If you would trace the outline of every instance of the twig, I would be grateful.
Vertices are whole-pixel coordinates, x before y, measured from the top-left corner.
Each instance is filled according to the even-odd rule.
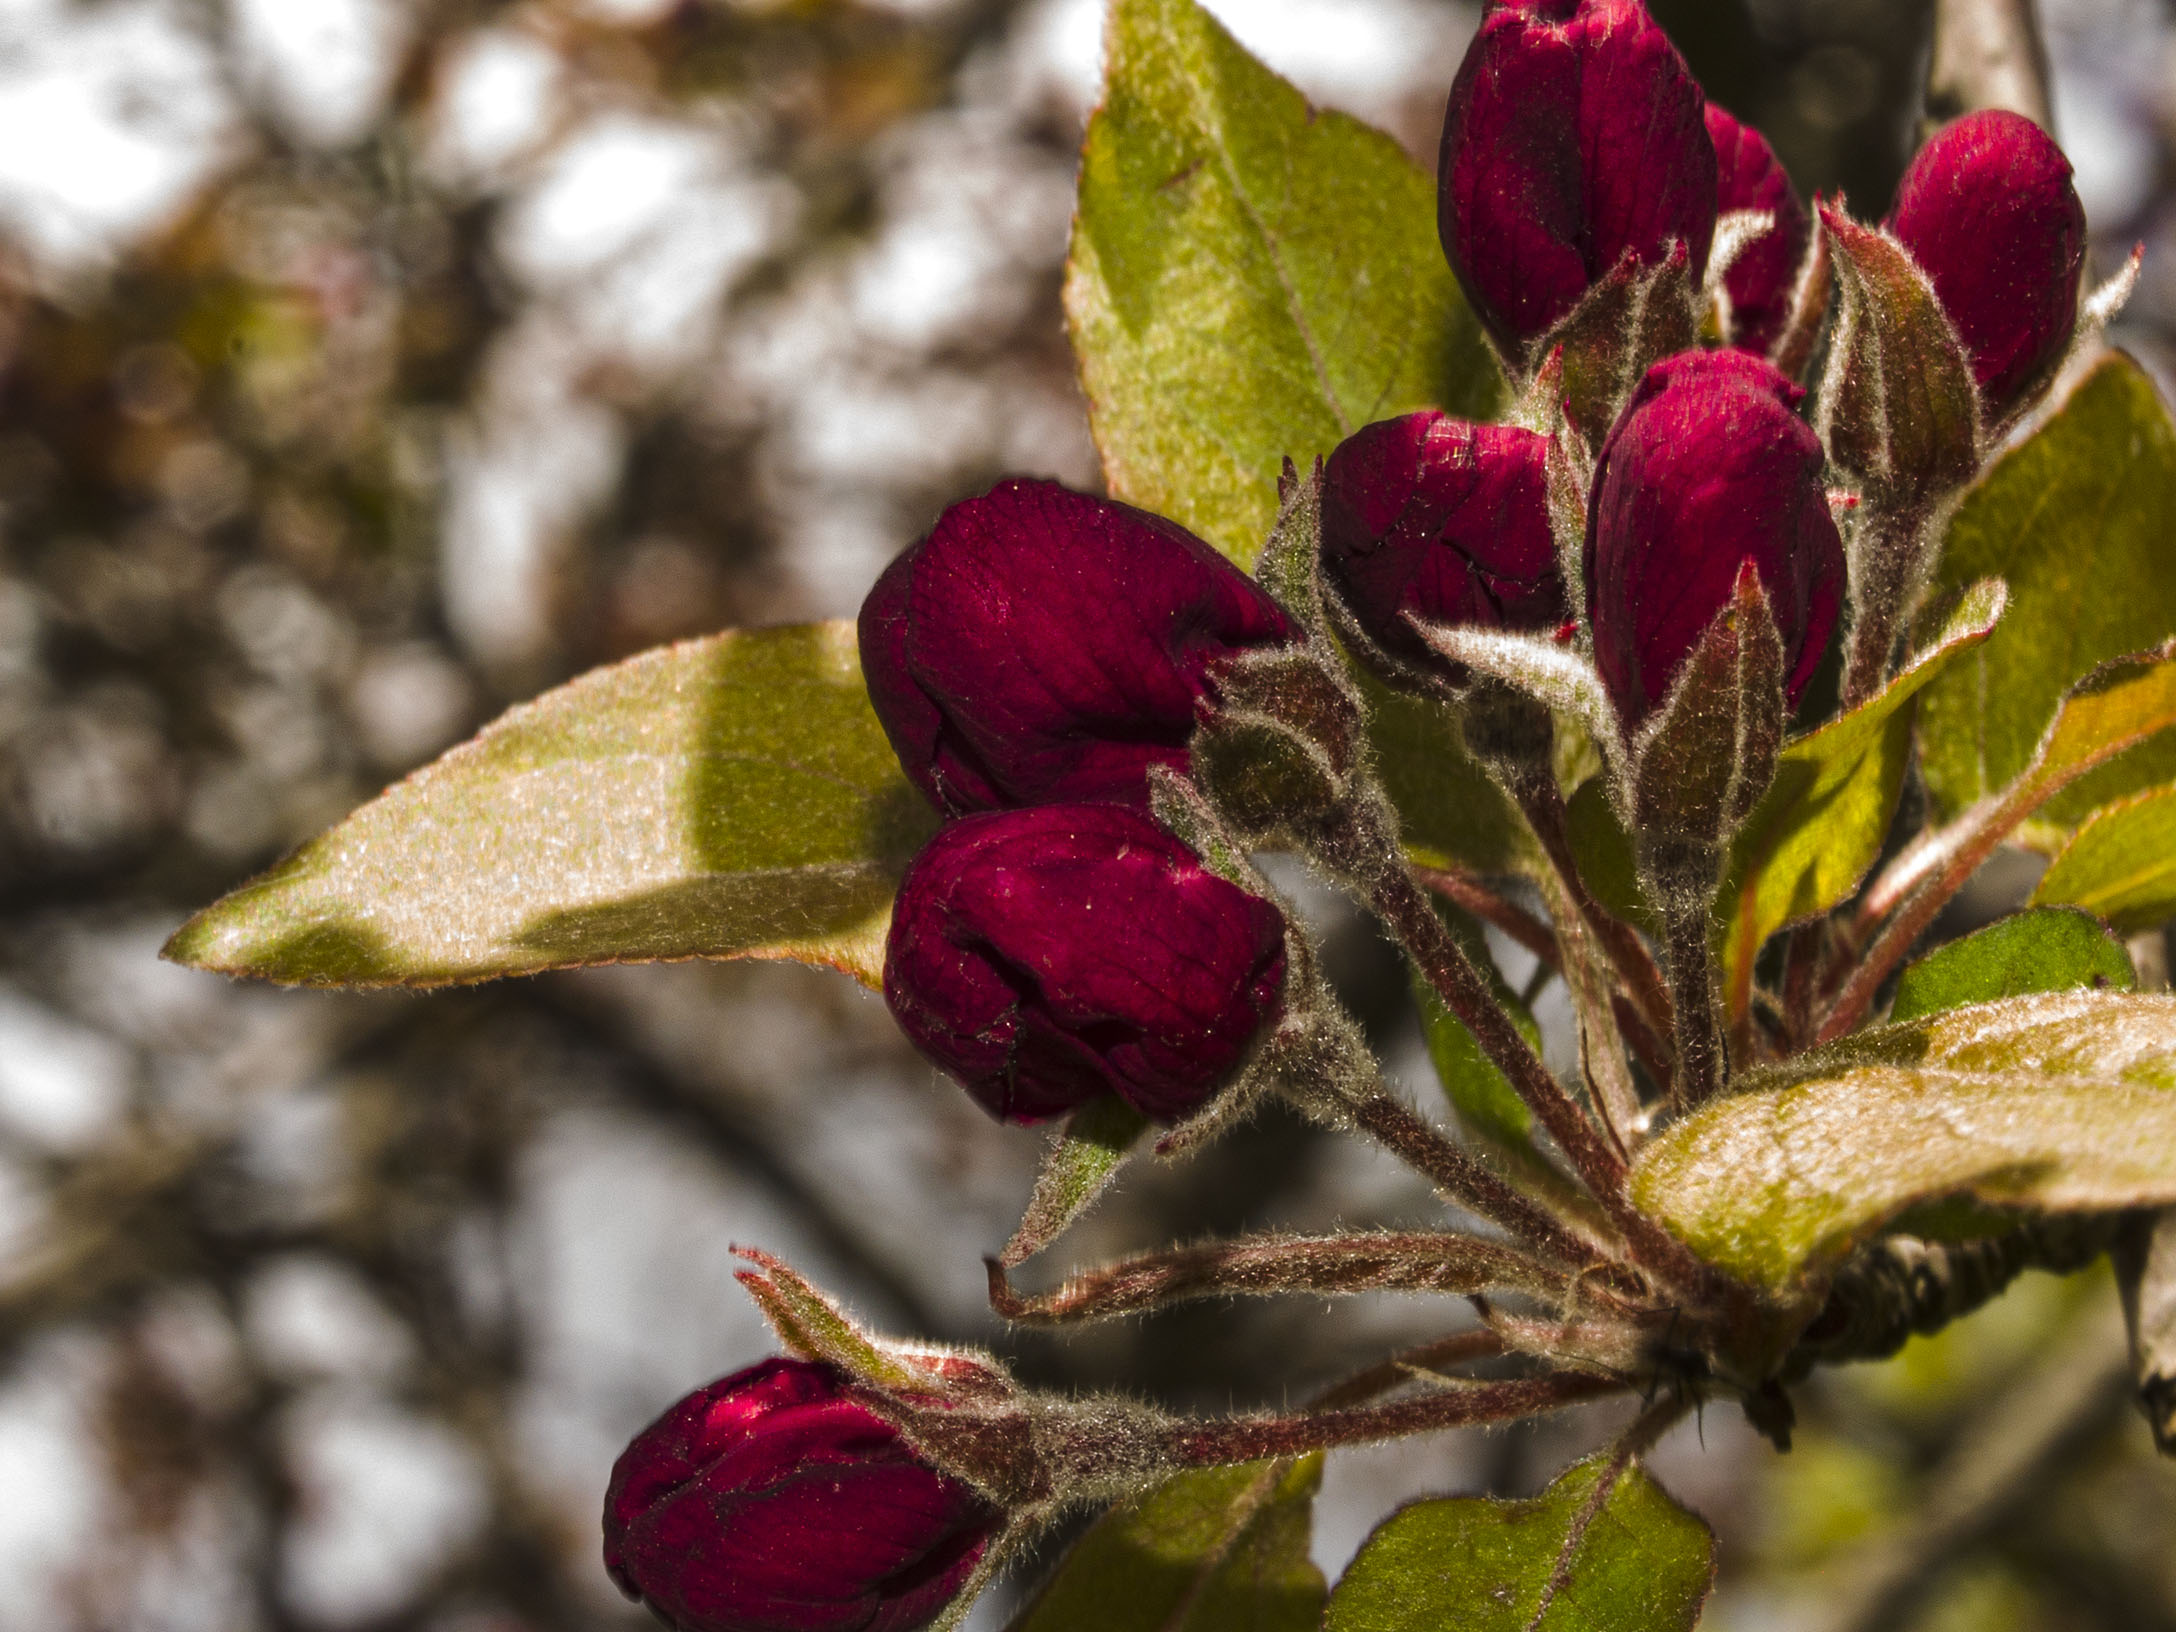
[[[1403,864],[1395,860],[1360,881],[1376,910],[1453,1013],[1460,1020],[1562,1150],[1583,1183],[1603,1202],[1624,1190],[1625,1161],[1609,1148],[1585,1113],[1551,1074],[1500,1006],[1487,983],[1442,922]]]
[[[1980,109],[2003,108],[2019,113],[2052,130],[2048,61],[2033,0],[1937,0],[1933,48],[1926,95],[1928,117],[1943,121]]]
[[[1372,904],[1424,974],[1555,1141],[1642,1266],[1688,1290],[1696,1290],[1727,1301],[1731,1296],[1730,1284],[1633,1204],[1626,1186],[1628,1167],[1518,1032],[1401,861],[1362,881]]]
[[[1675,1018],[1674,1039],[1677,1069],[1672,1081],[1672,1100],[1679,1110],[1698,1109],[1722,1089],[1727,1067],[1727,1051],[1718,1016],[1716,968],[1711,940],[1712,919],[1705,894],[1695,894],[1684,900],[1673,899],[1664,904],[1665,949]]]
[[[2004,1391],[1959,1433],[1947,1458],[1935,1468],[1913,1521],[1857,1557],[1821,1596],[1821,1606],[1809,1632],[1873,1632],[1896,1623],[1939,1574],[1942,1561],[1979,1538],[2027,1501],[2044,1498],[2049,1470],[2072,1445],[2121,1407],[2126,1371],[2121,1316],[2110,1299],[2077,1318],[2042,1362]]]
[[[1450,1201],[1506,1229],[1522,1243],[1568,1267],[1579,1270],[1592,1266],[1600,1255],[1596,1249],[1450,1139],[1388,1091],[1381,1089],[1346,1108],[1357,1125],[1433,1182]]]
[[[1652,1028],[1666,1034],[1672,1029],[1671,1004],[1661,970],[1636,931],[1604,906],[1589,889],[1571,846],[1567,810],[1554,774],[1516,777],[1510,788],[1551,869],[1569,894],[1573,906],[1595,936],[1633,1004]]]

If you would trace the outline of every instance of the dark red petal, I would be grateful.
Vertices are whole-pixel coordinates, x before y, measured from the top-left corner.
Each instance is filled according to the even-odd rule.
[[[1206,871],[1188,849],[1145,818],[1118,806],[1060,805],[967,818],[949,825],[917,858],[900,885],[887,952],[885,992],[903,1031],[997,1116],[1035,1121],[1113,1091],[1160,1121],[1187,1115],[1224,1084],[1281,1006],[1283,927],[1277,908]]]
[[[1539,336],[1571,311],[1586,290],[1628,254],[1643,265],[1661,265],[1672,241],[1686,244],[1696,279],[1705,267],[1716,215],[1716,160],[1701,119],[1702,95],[1667,38],[1636,0],[1512,0],[1489,11],[1463,61],[1447,106],[1439,173],[1439,229],[1449,261],[1482,322],[1508,351]]]
[[[1705,109],[1705,122],[1718,158],[1718,214],[1748,210],[1769,212],[1776,225],[1741,251],[1723,280],[1732,309],[1731,344],[1765,356],[1787,320],[1798,272],[1810,240],[1811,220],[1765,137],[1711,102]]]
[[[1282,611],[1256,584],[1202,541],[1161,517],[1041,481],[1011,480],[947,510],[930,534],[889,568],[865,605],[860,629],[871,698],[908,774],[948,814],[1058,801],[1105,800],[1146,807],[1149,767],[1184,764],[1199,701],[1211,691],[1217,666],[1241,649],[1298,638]]]

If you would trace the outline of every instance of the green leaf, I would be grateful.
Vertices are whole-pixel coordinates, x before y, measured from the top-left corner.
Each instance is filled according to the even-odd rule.
[[[2058,795],[2097,780],[2091,773],[2176,725],[2176,640],[2160,649],[2109,661],[2069,690],[2026,767],[2001,797],[1976,808],[1989,822],[2014,824],[2045,810]],[[1970,811],[1955,826],[1965,828],[1975,819]]]
[[[1631,839],[1616,812],[1605,776],[1597,774],[1579,785],[1567,803],[1567,832],[1581,876],[1596,900],[1616,915],[1660,935],[1660,919],[1644,892]]]
[[[1252,562],[1277,513],[1276,476],[1286,455],[1303,468],[1363,424],[1428,405],[1486,418],[1500,401],[1501,378],[1454,283],[1437,240],[1433,181],[1389,137],[1346,116],[1312,109],[1296,89],[1253,59],[1194,0],[1116,0],[1106,29],[1106,95],[1087,132],[1064,299],[1106,479],[1113,495],[1179,520],[1245,566]]]
[[[2112,352],[2034,435],[1999,459],[1963,501],[1951,522],[1934,595],[1989,576],[2004,579],[2012,597],[2003,625],[1975,654],[1928,690],[1919,718],[1926,781],[1941,817],[1945,818],[2002,787],[2024,769],[2067,687],[2106,660],[2157,646],[2176,629],[2176,427],[2145,372],[2127,356]],[[2043,818],[2068,826],[2115,797],[2176,778],[2176,742],[2162,742],[2108,767],[2050,805]]]
[[[1705,1523],[1684,1510],[1638,1468],[1627,1469],[1576,1537],[1607,1461],[1599,1458],[1572,1466],[1538,1498],[1521,1501],[1463,1498],[1416,1502],[1398,1512],[1373,1531],[1331,1596],[1324,1632],[1630,1632],[1685,1632],[1696,1624],[1714,1577],[1714,1540]]]
[[[1902,1022],[1970,1004],[2024,995],[2079,989],[2130,991],[2136,987],[2136,971],[2123,945],[2092,915],[2070,908],[2040,908],[2018,913],[1941,947],[1902,972],[1891,1008],[1891,1022]]]
[[[1490,777],[1466,751],[1450,710],[1435,700],[1396,693],[1356,664],[1351,670],[1368,706],[1368,734],[1383,787],[1400,815],[1402,841],[1409,854],[1424,865],[1461,868],[1481,873],[1515,873],[1527,866],[1530,846],[1521,818]]]
[[[1113,1094],[1102,1095],[1072,1113],[1045,1159],[1020,1224],[998,1257],[1000,1265],[1013,1268],[1044,1248],[1101,1195],[1149,1125],[1149,1119]]]
[[[1409,979],[1429,1055],[1446,1095],[1464,1125],[1492,1142],[1520,1151],[1531,1150],[1532,1114],[1499,1068],[1486,1055],[1468,1028],[1451,1012],[1431,983],[1409,968]],[[1478,925],[1467,914],[1438,901],[1436,908],[1469,958],[1489,981],[1495,997],[1537,1052],[1542,1042],[1537,1022],[1504,981]]]
[[[874,1342],[836,1303],[778,1257],[759,1249],[742,1246],[732,1250],[756,1268],[735,1271],[736,1278],[770,1323],[782,1344],[804,1357],[825,1361],[872,1385],[886,1389],[910,1391],[927,1387],[927,1378],[913,1366]]]
[[[1874,1028],[1738,1080],[1735,1094],[1670,1127],[1639,1154],[1633,1177],[1633,1196],[1702,1257],[1772,1292],[1789,1293],[1916,1204],[1945,1196],[2046,1211],[2104,1211],[2176,1203],[2176,997],[2076,991],[2012,998]]]
[[[2152,790],[2094,812],[2056,857],[2033,893],[2033,905],[2071,903],[2099,915],[2127,935],[2156,927],[2176,916],[2176,785]]]
[[[1072,1548],[1043,1589],[1013,1624],[1011,1632],[1317,1632],[1325,1596],[1325,1580],[1308,1557],[1313,1499],[1321,1480],[1320,1454],[1304,1458],[1189,1471],[1111,1509]]]
[[[890,902],[899,875],[936,820],[902,774],[863,691],[851,621],[718,635],[664,648],[588,674],[512,711],[184,925],[164,954],[192,966],[292,983],[358,986],[435,985],[596,963],[697,957],[790,959],[836,967],[878,985]]]
[[[1742,1013],[1749,996],[1752,963],[1768,936],[1787,925],[1823,913],[1848,897],[1877,859],[1896,809],[1909,759],[1913,704],[1921,693],[1989,637],[2003,611],[2005,595],[2000,582],[1982,582],[1968,591],[1934,642],[1880,693],[1852,711],[1789,743],[1780,754],[1775,780],[1735,837],[1717,911],[1723,922],[1723,986],[1732,1012]]]

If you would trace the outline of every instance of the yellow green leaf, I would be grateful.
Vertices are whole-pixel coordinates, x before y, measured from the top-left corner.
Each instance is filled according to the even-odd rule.
[[[2127,934],[2153,928],[2176,916],[2176,786],[2154,789],[2095,811],[2057,855],[2031,897],[2035,905],[2072,904],[2097,914]]]
[[[1251,565],[1277,514],[1276,476],[1287,455],[1303,468],[1363,424],[1428,405],[1485,418],[1499,400],[1502,380],[1456,287],[1436,238],[1433,180],[1388,136],[1342,114],[1314,110],[1295,88],[1254,59],[1194,0],[1114,0],[1106,32],[1107,87],[1085,142],[1064,299],[1107,482],[1114,495],[1182,522],[1243,565]]]
[[[1947,1197],[2039,1211],[2108,1211],[2176,1203],[2176,997],[2073,990],[1968,1006],[1866,1031],[1739,1080],[1734,1094],[1673,1125],[1639,1154],[1632,1180],[1635,1198],[1705,1259],[1778,1294],[1788,1294],[1916,1204]]]
[[[1998,459],[1964,499],[1950,524],[1935,583],[1935,595],[1993,576],[2007,583],[2011,600],[2000,630],[1928,690],[1918,713],[1926,782],[1943,819],[2000,789],[2025,769],[2050,718],[2072,684],[2107,660],[2159,646],[2176,627],[2176,424],[2147,374],[2120,351],[2103,359],[2033,435]],[[2066,827],[2116,797],[2176,778],[2176,740],[2134,753],[2051,802],[2042,819]]]
[[[167,945],[166,956],[197,967],[291,983],[356,986],[446,984],[583,964],[699,957],[788,959],[837,967],[876,985],[895,881],[936,820],[902,773],[865,696],[851,622],[722,634],[657,650],[584,676],[512,711],[188,922]]]

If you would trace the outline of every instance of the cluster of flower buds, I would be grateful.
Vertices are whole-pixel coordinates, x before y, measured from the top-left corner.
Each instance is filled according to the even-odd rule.
[[[1978,112],[1940,131],[1910,166],[1885,229],[1864,226],[1826,204],[1820,241],[1773,151],[1759,133],[1711,104],[1639,0],[1500,0],[1486,15],[1450,93],[1443,137],[1438,223],[1451,268],[1515,379],[1558,392],[1570,424],[1597,459],[1581,567],[1591,651],[1628,737],[1661,705],[1707,628],[1733,604],[1741,564],[1752,562],[1783,646],[1786,692],[1795,703],[1840,619],[1844,557],[1821,490],[1827,463],[1863,495],[1872,517],[1856,528],[1849,567],[1856,616],[1873,650],[1851,701],[1879,679],[1902,608],[1916,590],[1930,514],[1978,470],[1987,423],[2015,414],[2047,383],[2078,327],[2085,224],[2066,159],[2042,130],[2014,113]],[[1324,518],[1328,579],[1374,652],[1442,676],[1455,671],[1413,623],[1538,630],[1547,622],[1542,456],[1510,429],[1418,418],[1366,428],[1333,457]],[[1803,364],[1824,307],[1832,252],[1842,298],[1816,436],[1797,421],[1798,392],[1784,373]],[[1706,271],[1709,331],[1742,356],[1742,368],[1693,349],[1679,310]],[[1682,265],[1683,287],[1654,281]]]
[[[884,995],[907,1036],[998,1119],[1031,1123],[1118,1101],[1146,1120],[1201,1128],[1242,1077],[1329,1012],[1306,950],[1243,862],[1246,847],[1290,843],[1362,888],[1445,993],[1480,992],[1461,1016],[1509,1073],[1523,1047],[1411,881],[1363,744],[1360,703],[1328,631],[1388,681],[1459,705],[1470,743],[1520,801],[1545,849],[1563,808],[1548,752],[1551,711],[1585,716],[1665,923],[1667,1064],[1681,1106],[1721,1087],[1708,916],[1723,844],[1769,783],[1785,726],[1851,611],[1845,702],[1881,683],[1931,514],[1976,471],[1988,438],[2052,379],[2079,326],[2083,219],[2062,153],[2029,121],[1993,112],[1958,121],[1918,155],[1885,227],[1854,223],[1835,200],[1809,218],[1766,140],[1705,98],[1639,0],[1495,0],[1457,76],[1445,121],[1439,223],[1450,266],[1525,399],[1514,424],[1473,424],[1431,410],[1365,426],[1304,483],[1290,468],[1258,583],[1174,522],[1045,481],[1011,480],[952,507],[880,577],[859,617],[861,662],[872,704],[906,772],[946,820],[902,878],[887,943]],[[803,1360],[770,1360],[689,1395],[628,1447],[606,1503],[606,1559],[615,1579],[681,1632],[914,1632],[988,1570],[1013,1520],[1085,1486],[1045,1462],[1027,1402],[991,1365],[959,1373],[828,1342],[851,1325],[775,1264],[753,1287]],[[1515,1225],[1533,1210],[1455,1149],[1428,1172],[1478,1211]],[[1815,430],[1798,410],[1832,271],[1839,295]],[[1547,1127],[1584,1177],[1592,1129],[1574,1107]],[[1519,1090],[1547,1115],[1556,1089],[1536,1057]],[[1373,1131],[1426,1140],[1377,1102]],[[1831,472],[1858,491],[1846,539]],[[1401,917],[1371,866],[1421,903]]]
[[[999,1118],[1040,1121],[1113,1094],[1158,1123],[1187,1119],[1229,1082],[1280,1011],[1285,964],[1283,919],[1275,906],[1217,875],[1148,817],[1151,768],[1185,769],[1197,722],[1242,654],[1292,643],[1298,632],[1275,600],[1202,541],[1166,519],[1046,482],[1013,480],[954,506],[882,576],[862,608],[859,643],[872,702],[909,775],[952,821],[911,865],[899,892],[886,956],[885,995],[908,1036]]]

